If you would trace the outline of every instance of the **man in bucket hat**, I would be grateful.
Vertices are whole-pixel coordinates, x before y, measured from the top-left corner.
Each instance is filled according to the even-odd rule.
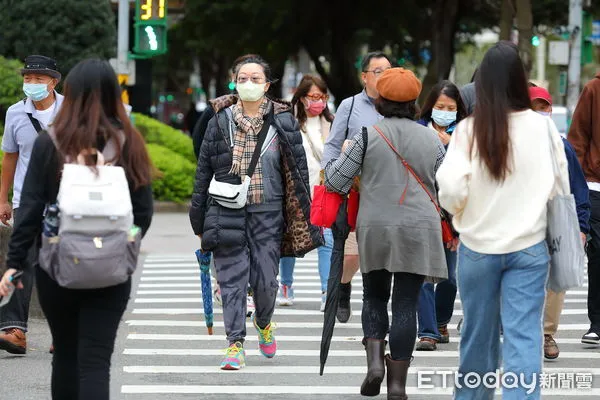
[[[19,221],[20,216],[18,210],[21,199],[21,192],[34,142],[40,131],[48,128],[60,108],[63,97],[54,90],[61,78],[55,59],[39,55],[31,55],[26,58],[24,68],[20,71],[24,81],[23,88],[26,98],[11,106],[6,114],[4,135],[2,139],[2,149],[4,153],[0,186],[0,221],[6,226],[13,217],[13,223]],[[37,262],[37,247],[35,243],[30,250],[27,266],[21,280],[24,290],[17,290],[8,304],[0,309],[0,349],[13,354],[25,354],[27,325],[34,273],[33,267]],[[12,206],[8,203],[9,191],[13,188]]]

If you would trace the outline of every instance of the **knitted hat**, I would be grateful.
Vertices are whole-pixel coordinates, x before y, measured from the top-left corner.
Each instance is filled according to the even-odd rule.
[[[376,87],[380,96],[388,100],[398,102],[407,102],[416,100],[421,92],[422,84],[412,71],[401,68],[390,68],[385,71],[378,80]]]

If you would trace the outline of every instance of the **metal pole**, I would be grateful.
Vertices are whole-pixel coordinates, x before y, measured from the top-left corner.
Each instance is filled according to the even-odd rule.
[[[569,31],[571,35],[569,67],[568,68],[567,108],[570,116],[572,115],[577,104],[580,92],[581,68],[581,31],[583,19],[582,10],[582,0],[570,0],[569,7]]]
[[[537,79],[541,84],[546,85],[546,55],[547,51],[546,46],[547,41],[544,35],[540,35],[539,40],[540,40],[539,44],[537,48]]]
[[[119,74],[128,74],[128,61],[129,39],[129,0],[119,0],[118,7],[118,53],[117,57],[118,71]]]

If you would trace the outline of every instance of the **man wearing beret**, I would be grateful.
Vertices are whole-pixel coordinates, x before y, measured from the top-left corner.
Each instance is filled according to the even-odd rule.
[[[20,216],[18,210],[21,199],[21,192],[33,145],[40,131],[47,129],[55,117],[64,98],[54,90],[62,77],[57,68],[56,61],[49,57],[38,55],[30,55],[25,60],[25,65],[21,72],[24,81],[23,88],[26,98],[11,106],[6,114],[4,135],[2,139],[2,150],[4,154],[0,186],[0,221],[7,226],[12,217],[15,223]],[[34,273],[33,267],[37,262],[37,243],[30,250],[28,262],[21,280],[24,290],[17,290],[8,304],[0,309],[0,349],[13,354],[25,354],[27,325]],[[12,208],[8,201],[9,192],[13,187]]]
[[[331,160],[339,157],[346,140],[350,140],[362,131],[362,127],[369,127],[377,123],[383,118],[375,109],[374,101],[379,95],[377,88],[377,81],[384,71],[392,67],[391,61],[384,52],[370,52],[363,58],[361,78],[365,89],[358,94],[342,101],[337,111],[324,147],[324,151],[322,163],[322,169]],[[343,323],[347,322],[352,314],[350,305],[351,293],[351,280],[359,268],[358,245],[355,232],[350,232],[345,245],[343,273],[339,300],[338,305],[337,319]]]

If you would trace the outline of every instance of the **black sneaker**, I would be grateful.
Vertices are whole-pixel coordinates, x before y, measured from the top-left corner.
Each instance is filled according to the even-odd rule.
[[[592,328],[590,328],[590,329],[587,333],[583,335],[581,342],[584,344],[588,344],[599,345],[600,343],[600,337],[599,333]]]
[[[351,283],[343,284],[343,282],[340,286],[340,293],[338,303],[337,318],[340,323],[344,323],[348,322],[352,314],[351,305],[351,292],[352,288]]]

